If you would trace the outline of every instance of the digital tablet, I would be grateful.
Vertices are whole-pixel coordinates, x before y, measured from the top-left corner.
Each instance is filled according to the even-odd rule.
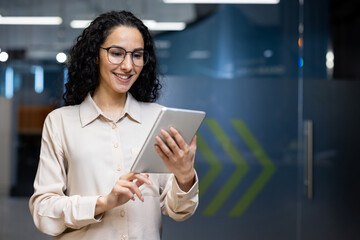
[[[160,130],[163,129],[170,133],[169,127],[173,127],[177,129],[187,143],[189,144],[195,135],[205,117],[205,112],[201,111],[197,111],[184,109],[172,108],[168,108],[164,107],[160,112],[147,138],[135,160],[131,168],[131,171],[137,173],[170,173],[170,171],[156,151],[154,147],[156,143],[155,136],[157,135],[161,137]]]

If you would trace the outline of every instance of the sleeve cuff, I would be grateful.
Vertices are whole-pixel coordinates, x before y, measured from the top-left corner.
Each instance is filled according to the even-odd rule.
[[[187,219],[192,215],[193,215],[197,207],[198,203],[198,177],[195,171],[195,182],[189,191],[185,192],[181,190],[174,175],[171,184],[171,189],[167,195],[166,208],[166,213],[172,218],[177,221],[183,221]]]
[[[198,177],[196,171],[195,172],[195,181],[193,185],[190,189],[189,191],[185,192],[180,188],[177,181],[175,176],[173,176],[173,180],[172,189],[173,193],[175,193],[176,194],[178,198],[182,198],[186,196],[187,196],[187,199],[191,198],[197,195],[199,190],[198,189]]]
[[[78,220],[77,218],[78,226],[81,227],[90,224],[94,223],[99,222],[102,220],[103,214],[101,214],[95,218],[95,210],[97,199],[101,196],[93,196],[89,197],[81,197],[79,198],[78,211]]]

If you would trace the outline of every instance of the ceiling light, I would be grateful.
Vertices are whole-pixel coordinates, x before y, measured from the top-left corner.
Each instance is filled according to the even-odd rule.
[[[279,0],[163,0],[164,3],[182,3],[187,4],[191,3],[196,4],[277,4],[281,1]]]
[[[184,22],[157,22],[153,20],[143,20],[143,23],[152,31],[180,31],[185,29],[186,25]]]
[[[4,51],[3,51],[1,52],[0,53],[0,62],[6,62],[8,59],[8,53]]]
[[[60,63],[64,63],[67,59],[67,55],[65,53],[61,52],[56,55],[56,60]]]
[[[334,55],[333,51],[328,51],[326,55],[326,59],[332,61],[334,60]]]
[[[85,28],[89,26],[91,22],[91,20],[74,20],[70,22],[70,26],[73,28]]]
[[[4,17],[0,15],[0,25],[60,25],[62,22],[62,18],[60,17],[34,17],[25,16],[9,17]]]
[[[143,20],[143,23],[148,27],[150,31],[180,31],[185,29],[186,25],[184,22],[157,22],[153,20]],[[71,20],[70,26],[73,28],[86,28],[91,22],[91,20],[73,20],[72,22]]]

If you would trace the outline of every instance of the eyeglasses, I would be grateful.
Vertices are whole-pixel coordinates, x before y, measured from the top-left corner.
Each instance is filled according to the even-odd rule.
[[[133,64],[140,67],[144,66],[148,61],[149,59],[149,54],[147,51],[143,50],[127,51],[124,49],[120,47],[110,47],[106,48],[100,47],[102,49],[106,50],[107,52],[108,61],[113,64],[121,64],[124,60],[125,59],[127,54],[130,53]]]

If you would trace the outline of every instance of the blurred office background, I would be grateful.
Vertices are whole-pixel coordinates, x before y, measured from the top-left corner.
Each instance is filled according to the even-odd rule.
[[[43,120],[50,111],[63,105],[62,98],[66,76],[65,62],[69,49],[87,21],[101,13],[111,10],[129,10],[145,21],[154,36],[164,84],[163,94],[159,102],[168,106],[203,110],[207,112],[207,118],[199,130],[196,166],[200,180],[200,204],[195,216],[180,224],[164,216],[163,239],[233,239],[256,240],[262,239],[305,240],[351,240],[360,239],[360,72],[360,3],[356,0],[285,0],[241,1],[232,4],[224,3],[232,1],[175,3],[159,0],[62,0],[0,0],[0,215],[0,239],[51,239],[35,230],[27,205],[38,163]],[[33,17],[54,17],[31,23],[32,19],[14,18],[22,16]]]

